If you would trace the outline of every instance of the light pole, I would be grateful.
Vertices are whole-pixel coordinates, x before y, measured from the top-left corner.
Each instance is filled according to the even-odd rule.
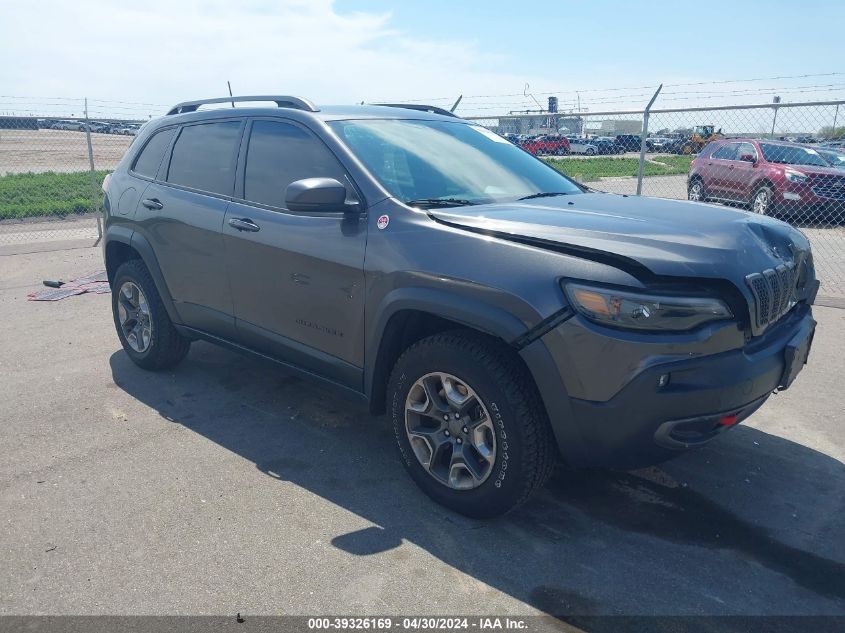
[[[772,127],[771,136],[774,137],[776,121],[777,117],[778,109],[778,105],[781,101],[781,96],[773,96],[773,104],[775,104],[773,107],[774,111]]]

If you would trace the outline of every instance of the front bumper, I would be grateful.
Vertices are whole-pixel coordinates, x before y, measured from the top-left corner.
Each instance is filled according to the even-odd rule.
[[[629,469],[642,467],[663,461],[687,449],[705,444],[750,415],[776,390],[783,385],[785,374],[792,380],[800,367],[785,371],[795,364],[789,353],[796,342],[811,336],[815,325],[809,305],[799,304],[778,323],[743,347],[706,355],[699,355],[649,364],[645,359],[631,379],[611,397],[602,401],[569,397],[568,419],[551,418],[563,457],[570,465],[579,467],[596,466]],[[595,354],[600,356],[607,347],[606,341],[596,340]],[[574,368],[557,366],[562,373],[572,372]],[[589,380],[601,380],[601,375],[593,373]],[[608,366],[614,363],[613,357],[603,359]],[[802,367],[807,349],[802,349],[803,357],[799,359]],[[576,372],[578,361],[575,356],[572,360]],[[549,401],[554,402],[557,395],[549,394]],[[548,399],[541,385],[541,394]]]

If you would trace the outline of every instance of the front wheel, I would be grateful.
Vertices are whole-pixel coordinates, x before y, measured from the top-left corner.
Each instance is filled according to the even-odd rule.
[[[751,210],[755,213],[762,215],[768,215],[772,214],[774,205],[774,196],[772,188],[766,185],[763,185],[756,190],[751,201]]]
[[[590,156],[595,155],[596,151],[595,149],[590,147],[585,150],[585,154]]]
[[[506,513],[527,500],[531,493],[545,483],[552,471],[556,450],[549,423],[535,386],[527,371],[503,344],[487,336],[471,332],[457,331],[431,336],[411,346],[396,363],[389,382],[387,398],[395,435],[403,462],[410,475],[423,491],[440,504],[469,517],[487,518]]]

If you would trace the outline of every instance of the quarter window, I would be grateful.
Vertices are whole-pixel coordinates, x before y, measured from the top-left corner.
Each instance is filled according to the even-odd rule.
[[[331,152],[316,137],[299,127],[285,122],[257,120],[253,123],[247,153],[244,182],[244,198],[249,201],[284,208],[285,191],[289,184],[300,179],[319,177],[333,178],[345,184],[345,171]]]
[[[133,171],[138,174],[153,179],[156,177],[158,170],[167,149],[176,131],[176,127],[156,132],[149,140],[141,151],[134,164]]]
[[[221,122],[187,126],[183,128],[174,146],[167,178],[168,182],[207,192],[228,195],[232,194],[234,178],[234,154],[239,135],[241,121],[225,121]]]

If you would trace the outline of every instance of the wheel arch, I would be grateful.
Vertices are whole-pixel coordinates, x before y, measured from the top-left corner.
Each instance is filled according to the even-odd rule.
[[[140,259],[149,271],[169,317],[173,323],[178,324],[182,323],[175,308],[173,299],[166,284],[153,249],[148,240],[141,234],[127,227],[116,226],[108,228],[104,241],[104,256],[107,275],[110,285],[114,280],[115,274],[120,265],[132,259]]]
[[[508,344],[527,330],[526,325],[518,318],[504,309],[476,299],[433,288],[402,288],[389,293],[381,303],[366,334],[364,389],[373,414],[384,413],[387,382],[394,364],[403,351],[417,341],[436,333],[453,329],[465,329],[481,332]]]

